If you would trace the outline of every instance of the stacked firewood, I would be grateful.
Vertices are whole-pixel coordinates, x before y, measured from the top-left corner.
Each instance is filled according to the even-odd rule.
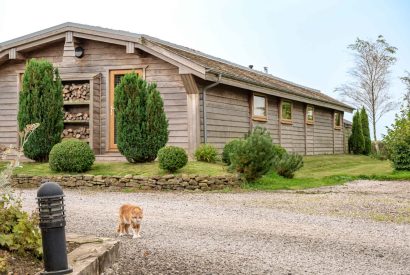
[[[64,116],[64,120],[73,121],[89,121],[89,113],[87,112],[83,112],[75,113],[65,112]]]
[[[62,138],[71,138],[84,139],[88,139],[90,135],[90,129],[85,127],[80,127],[78,128],[73,129],[71,128],[67,128],[63,130],[62,134]]]
[[[86,83],[82,84],[78,84],[64,85],[63,91],[63,95],[64,101],[83,101],[90,100],[90,87],[89,83]]]

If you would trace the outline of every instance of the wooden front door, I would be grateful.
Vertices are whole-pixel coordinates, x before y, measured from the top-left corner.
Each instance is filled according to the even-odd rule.
[[[109,145],[108,149],[111,151],[116,151],[117,149],[117,140],[116,127],[115,116],[114,99],[114,95],[115,87],[120,83],[122,78],[124,75],[133,71],[139,75],[140,76],[142,76],[142,71],[141,69],[137,69],[133,70],[129,69],[130,70],[111,70],[109,73]]]

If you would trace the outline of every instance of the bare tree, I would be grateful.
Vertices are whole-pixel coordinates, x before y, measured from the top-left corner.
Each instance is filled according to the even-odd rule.
[[[404,76],[400,78],[405,85],[406,86],[406,90],[404,96],[404,104],[405,106],[409,111],[410,107],[410,73],[406,71],[406,76]]]
[[[373,130],[374,140],[377,141],[376,128],[377,121],[386,113],[396,108],[397,103],[393,101],[389,93],[390,77],[390,68],[396,61],[395,55],[397,48],[390,45],[386,42],[383,36],[379,35],[377,41],[367,41],[357,38],[354,44],[349,45],[348,48],[354,51],[355,63],[355,67],[348,72],[352,78],[351,82],[342,85],[336,89],[347,101],[358,109],[363,105],[370,117]],[[378,149],[376,141],[376,149]]]

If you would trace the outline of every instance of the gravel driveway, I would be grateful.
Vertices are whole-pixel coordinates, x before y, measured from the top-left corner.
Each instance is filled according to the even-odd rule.
[[[131,202],[143,206],[145,213],[140,240],[122,236],[121,260],[105,273],[110,274],[317,274],[410,274],[410,182],[381,182],[359,181],[347,185],[295,192],[198,193],[174,192],[131,193],[95,192],[80,190],[66,190],[67,220],[67,231],[116,238],[117,210],[122,203]],[[35,207],[35,190],[23,190],[24,208],[31,209]]]

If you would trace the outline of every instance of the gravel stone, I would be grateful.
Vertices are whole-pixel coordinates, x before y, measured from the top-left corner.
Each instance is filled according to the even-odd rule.
[[[304,274],[410,274],[410,189],[410,182],[388,182],[358,181],[344,185],[299,191],[273,192],[251,192],[229,193],[159,192],[124,193],[66,189],[67,231],[121,239],[120,260],[107,270],[105,274]],[[119,207],[124,203],[134,203],[143,207],[145,215],[142,226],[141,238],[132,240],[130,236],[118,237],[115,231]],[[35,210],[36,189],[22,190],[23,205],[25,209]],[[380,221],[381,217],[387,217],[387,221]]]

